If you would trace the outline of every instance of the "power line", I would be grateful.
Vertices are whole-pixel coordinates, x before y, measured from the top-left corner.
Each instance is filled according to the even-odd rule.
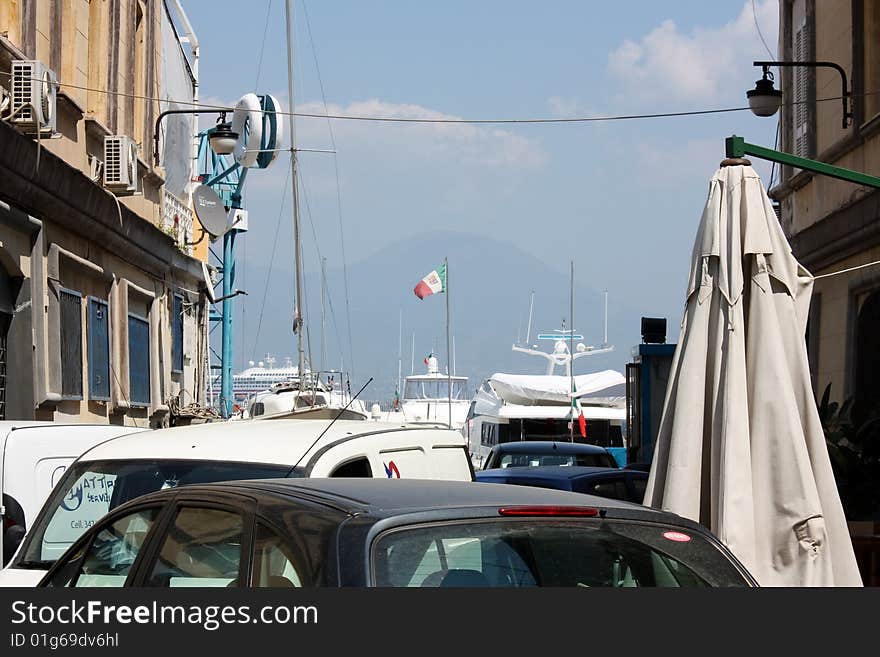
[[[754,21],[755,26],[759,37],[764,46],[768,53],[771,59],[775,59],[776,56],[772,53],[763,36],[757,17],[756,0],[752,0],[752,10]]]
[[[748,106],[736,107],[649,113],[584,117],[520,118],[495,119],[438,118],[387,117],[379,116],[325,114],[277,111],[277,115],[310,118],[372,122],[427,124],[542,124],[586,123],[682,117],[750,111]],[[135,94],[130,94],[58,82],[60,86],[110,95],[159,102],[170,102],[200,110],[222,112],[231,112],[235,110],[231,107],[165,98],[159,98]],[[838,95],[814,99],[816,103],[822,102],[839,101],[844,97]],[[880,90],[858,94],[850,93],[849,98],[874,96],[880,94]],[[803,104],[808,104],[812,101],[793,101],[781,103],[780,107],[792,107]],[[0,71],[0,75],[11,77],[10,73]],[[30,79],[42,82],[38,77]]]
[[[258,61],[256,81],[254,87],[254,93],[256,93],[259,83],[263,58],[268,31],[271,13],[272,0],[269,0],[268,5],[263,37],[261,44],[260,52]]]

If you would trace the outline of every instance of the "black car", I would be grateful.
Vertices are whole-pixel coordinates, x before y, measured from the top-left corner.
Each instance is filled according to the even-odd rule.
[[[259,587],[345,587],[722,586],[752,586],[756,583],[739,562],[703,527],[674,515],[613,500],[545,489],[463,482],[338,478],[334,479],[258,480],[187,486],[146,495],[119,507],[93,526],[55,564],[39,585],[51,587],[115,586],[140,587],[208,586]]]
[[[570,466],[585,466],[617,468],[618,464],[614,456],[602,447],[594,445],[566,442],[540,440],[538,441],[518,441],[498,444],[491,449],[483,465],[484,470],[498,468],[561,465]]]
[[[539,466],[527,468],[498,468],[475,472],[476,480],[482,482],[541,487],[583,493],[640,504],[643,500],[649,473],[643,471],[601,467],[555,466]]]

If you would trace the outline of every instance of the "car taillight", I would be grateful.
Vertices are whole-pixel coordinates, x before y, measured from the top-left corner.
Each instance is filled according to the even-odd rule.
[[[595,517],[599,515],[598,508],[573,506],[512,506],[499,508],[499,515],[504,516],[553,516],[576,517]]]

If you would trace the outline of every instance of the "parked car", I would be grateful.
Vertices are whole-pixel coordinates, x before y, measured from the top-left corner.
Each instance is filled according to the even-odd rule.
[[[0,538],[4,566],[8,562],[21,540],[28,530],[53,488],[70,464],[86,450],[113,437],[130,433],[144,431],[144,428],[102,424],[70,424],[40,421],[8,421],[0,421],[0,491],[2,495],[2,528]]]
[[[222,422],[158,430],[145,435],[135,434],[109,440],[87,451],[67,469],[25,537],[10,566],[0,572],[0,586],[34,586],[51,565],[77,538],[110,510],[141,495],[182,485],[237,479],[270,478],[343,477],[418,478],[472,481],[473,473],[463,437],[458,431],[442,428],[347,420],[332,423],[326,420],[282,419],[262,422]]]
[[[549,488],[583,493],[641,504],[644,498],[645,490],[649,473],[642,471],[600,467],[560,466],[541,466],[528,468],[500,468],[478,471],[475,479],[480,482],[510,484]]]
[[[587,444],[551,441],[517,441],[494,445],[484,461],[483,470],[498,468],[557,465],[562,466],[587,466],[617,468],[618,464],[614,457],[603,447]]]
[[[39,584],[45,587],[229,587],[398,587],[753,586],[756,582],[730,552],[702,526],[672,514],[609,499],[545,489],[463,482],[353,479],[257,480],[186,486],[148,495],[123,505],[95,524],[62,555]]]

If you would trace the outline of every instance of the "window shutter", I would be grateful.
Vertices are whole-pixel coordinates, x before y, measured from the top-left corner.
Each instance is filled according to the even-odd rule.
[[[812,155],[810,147],[809,130],[809,76],[811,69],[804,67],[793,67],[792,71],[795,105],[792,112],[793,124],[793,143],[795,155],[802,157],[808,157]],[[795,61],[807,61],[811,60],[809,29],[804,9],[803,14],[795,19],[794,41],[792,50]]]
[[[172,372],[183,372],[183,296],[173,294],[171,321],[172,337]]]
[[[137,406],[148,406],[151,400],[150,389],[150,355],[149,322],[145,319],[130,314],[128,318],[129,373],[130,403]]]
[[[62,289],[59,293],[60,323],[60,335],[62,387],[62,397],[72,399],[81,399],[83,390],[82,321],[82,296],[76,292]]]
[[[88,306],[88,352],[89,374],[89,398],[95,400],[110,400],[109,335],[108,306],[106,301],[95,298],[90,298]]]

